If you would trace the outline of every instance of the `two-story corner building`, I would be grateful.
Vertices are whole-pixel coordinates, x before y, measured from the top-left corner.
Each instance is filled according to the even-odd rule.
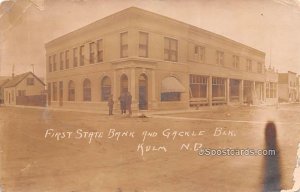
[[[191,106],[250,103],[265,103],[270,101],[277,100],[277,94],[266,95],[267,84],[277,93],[277,84],[276,73],[268,71],[268,77],[265,70],[265,53],[224,37],[176,20],[137,8],[129,8],[119,12],[55,39],[46,44],[47,69],[48,105],[56,107],[105,110],[107,106],[107,99],[112,93],[114,101],[118,104],[118,98],[122,92],[130,91],[132,97],[133,109],[186,109]]]
[[[297,75],[295,72],[289,71],[286,73],[279,73],[278,81],[279,93],[279,101],[284,102],[296,102],[297,100]]]
[[[27,72],[16,76],[13,75],[11,79],[5,84],[4,89],[4,104],[7,105],[22,105],[41,106],[45,106],[46,102],[46,95],[42,93],[45,91],[45,84],[35,75],[31,72]]]

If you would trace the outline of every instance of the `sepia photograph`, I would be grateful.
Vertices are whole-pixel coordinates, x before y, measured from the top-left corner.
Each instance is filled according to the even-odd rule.
[[[300,192],[300,15],[300,0],[102,0],[0,0],[0,192]]]

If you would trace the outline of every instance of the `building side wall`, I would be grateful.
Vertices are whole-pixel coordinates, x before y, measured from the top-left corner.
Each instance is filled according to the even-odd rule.
[[[288,83],[288,74],[286,73],[279,73],[278,78],[278,82],[282,84],[287,83]]]
[[[16,105],[16,92],[15,87],[11,87],[9,88],[4,88],[4,104],[7,105]]]
[[[280,101],[289,101],[289,89],[288,84],[278,84],[278,88],[280,91],[279,90],[279,94],[278,96]]]

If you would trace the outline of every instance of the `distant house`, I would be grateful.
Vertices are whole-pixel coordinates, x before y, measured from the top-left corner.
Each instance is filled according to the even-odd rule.
[[[297,101],[298,94],[297,93],[297,83],[298,85],[297,78],[297,74],[293,72],[289,71],[286,73],[279,73],[278,83],[279,93],[279,100],[282,102],[293,102]]]
[[[12,79],[7,82],[4,87],[4,104],[7,105],[22,105],[41,106],[45,106],[46,104],[46,95],[44,95],[45,89],[45,84],[35,75],[31,72],[28,72],[12,77]]]

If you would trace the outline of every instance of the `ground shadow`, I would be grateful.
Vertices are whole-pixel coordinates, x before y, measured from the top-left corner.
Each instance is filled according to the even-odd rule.
[[[265,146],[268,151],[271,150],[275,150],[276,154],[274,155],[268,155],[264,156],[265,167],[264,168],[264,179],[263,192],[277,192],[281,191],[281,176],[280,163],[279,148],[277,144],[277,140],[276,127],[274,123],[269,121],[266,125],[265,130]]]

